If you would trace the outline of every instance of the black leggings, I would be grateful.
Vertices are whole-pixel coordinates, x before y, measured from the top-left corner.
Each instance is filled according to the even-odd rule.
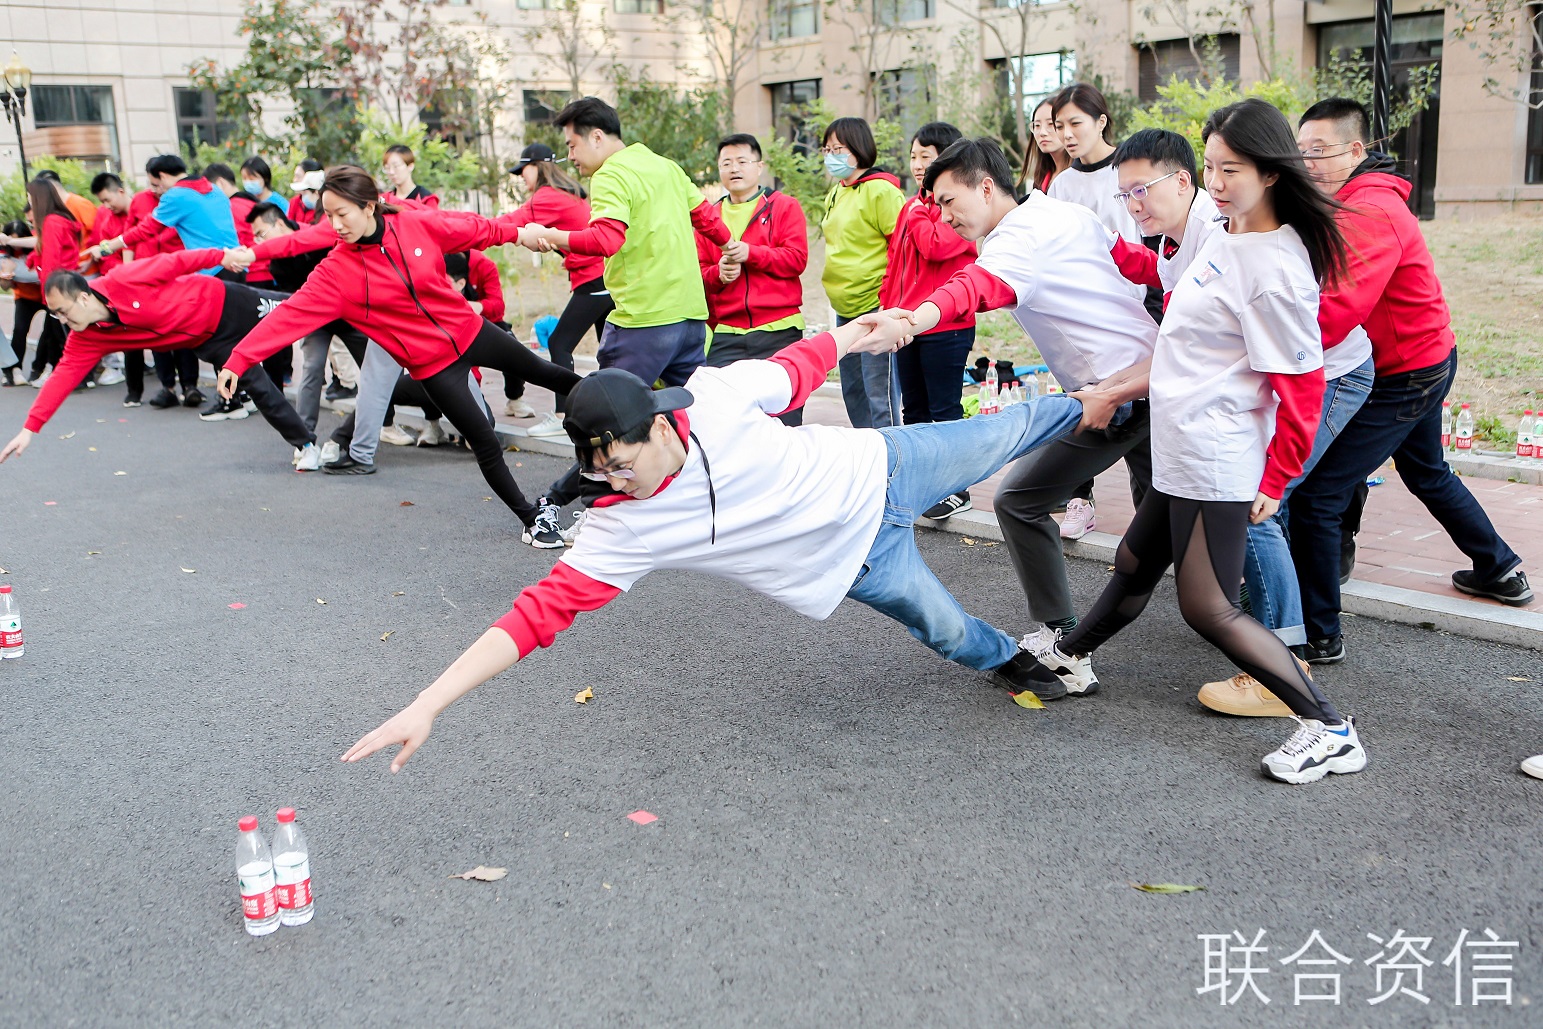
[[[609,314],[614,310],[615,304],[602,279],[596,278],[574,287],[569,300],[547,342],[552,364],[570,371],[574,369],[574,351],[587,332],[593,329],[598,342]],[[566,391],[555,395],[555,412],[560,415],[565,411]]]
[[[43,325],[33,358],[30,377],[36,378],[45,368],[56,366],[62,357],[66,336],[66,332],[62,323],[50,315],[44,318]]]
[[[45,321],[50,320],[44,305],[38,301],[23,297],[16,297],[14,301],[14,318],[11,344],[16,360],[12,362],[0,355],[0,365],[7,367],[22,365],[26,357],[27,339],[32,321],[39,312],[45,312]]]
[[[528,526],[534,522],[537,509],[521,492],[505,462],[503,448],[482,406],[472,394],[466,379],[473,366],[490,367],[563,395],[577,384],[579,376],[539,357],[511,335],[485,320],[478,335],[456,361],[444,369],[420,382],[427,396],[444,414],[467,441],[487,482],[504,503]]]
[[[1154,489],[1145,494],[1117,551],[1114,575],[1085,618],[1059,644],[1069,657],[1089,654],[1139,616],[1168,566],[1175,566],[1180,611],[1186,622],[1243,670],[1255,677],[1299,716],[1336,724],[1341,718],[1279,637],[1239,609],[1239,593],[1247,536],[1250,502],[1199,501],[1171,496]]]

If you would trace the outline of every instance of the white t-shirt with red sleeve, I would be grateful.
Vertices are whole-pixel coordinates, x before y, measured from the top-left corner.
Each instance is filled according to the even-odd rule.
[[[1294,229],[1286,225],[1271,232],[1212,232],[1173,289],[1158,339],[1151,372],[1151,432],[1154,488],[1172,496],[1209,501],[1253,501],[1264,477],[1266,453],[1275,431],[1276,398],[1268,374],[1297,375],[1322,369],[1323,351],[1317,319],[1319,290],[1305,246]]]

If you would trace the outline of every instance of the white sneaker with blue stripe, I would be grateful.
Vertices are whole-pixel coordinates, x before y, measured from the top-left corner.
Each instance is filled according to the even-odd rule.
[[[1359,739],[1353,719],[1347,718],[1339,725],[1329,726],[1322,722],[1293,716],[1300,726],[1280,748],[1263,759],[1260,765],[1265,774],[1281,782],[1297,785],[1315,782],[1331,773],[1344,774],[1359,772],[1366,767],[1367,757]]]

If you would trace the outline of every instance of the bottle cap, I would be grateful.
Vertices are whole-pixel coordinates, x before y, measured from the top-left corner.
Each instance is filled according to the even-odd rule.
[[[276,814],[277,821],[282,824],[292,823],[295,819],[296,815],[295,809],[291,807],[286,807],[278,810]]]
[[[4,585],[0,585],[0,594],[10,594],[12,591],[12,587],[8,584]]]
[[[1461,409],[1469,409],[1470,405],[1468,403],[1465,403],[1461,404]]]
[[[238,823],[239,830],[243,832],[255,831],[258,827],[258,820],[256,816],[248,816],[241,817]]]

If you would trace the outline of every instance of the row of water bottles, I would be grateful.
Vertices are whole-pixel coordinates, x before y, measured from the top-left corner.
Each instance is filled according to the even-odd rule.
[[[1032,372],[1018,379],[1010,381],[1005,388],[1000,388],[1000,379],[996,364],[992,362],[987,368],[984,379],[979,388],[977,414],[996,413],[1012,405],[1034,399],[1042,393],[1038,375]],[[1043,391],[1046,396],[1063,392],[1055,377],[1047,373]]]
[[[1441,430],[1443,448],[1464,451],[1472,451],[1476,423],[1469,404],[1461,402],[1454,417],[1452,402],[1443,402]],[[1517,427],[1515,453],[1517,458],[1543,459],[1543,410],[1536,414],[1531,410],[1527,410],[1522,415]]]
[[[240,833],[236,854],[237,875],[246,931],[254,937],[273,933],[279,926],[300,926],[310,921],[314,912],[307,844],[296,822],[294,808],[280,808],[276,814],[277,827],[270,846],[261,833],[257,816],[245,816],[237,822]]]

